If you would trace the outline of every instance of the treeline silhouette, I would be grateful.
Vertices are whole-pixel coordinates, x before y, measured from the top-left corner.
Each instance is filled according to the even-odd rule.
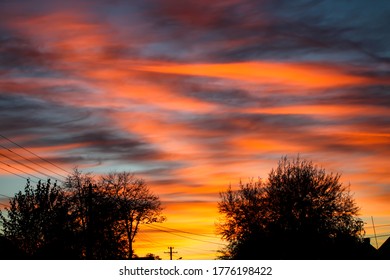
[[[137,178],[129,172],[110,173],[95,180],[91,175],[75,170],[73,174],[68,177],[64,185],[60,186],[56,183],[39,181],[34,188],[28,179],[23,192],[19,191],[10,201],[10,207],[6,209],[6,215],[0,214],[0,220],[3,225],[3,233],[0,237],[1,258],[6,259],[130,259],[135,257],[132,245],[141,223],[149,223],[162,222],[165,218],[162,214],[161,202],[158,197],[150,191],[144,180]],[[153,258],[154,254],[149,254],[147,258]]]
[[[359,210],[348,188],[340,182],[340,175],[331,173],[327,174],[324,169],[315,165],[310,161],[298,158],[291,160],[284,156],[280,161],[276,169],[272,169],[267,180],[250,181],[246,184],[240,182],[238,190],[233,190],[230,186],[226,192],[221,193],[221,200],[218,205],[219,211],[223,218],[217,229],[228,244],[220,253],[220,259],[368,259],[388,257],[379,254],[375,248],[371,246],[368,239],[364,239],[363,221],[356,217]]]
[[[328,173],[322,168],[298,157],[291,160],[283,156],[276,168],[271,170],[266,180],[252,180],[247,183],[240,182],[238,191],[230,187],[220,195],[218,206],[221,217],[217,230],[227,244],[220,252],[219,259],[389,259],[390,239],[378,250],[371,246],[369,240],[364,238],[363,221],[357,217],[359,209],[350,193],[349,188],[340,182],[340,174]],[[140,258],[134,254],[133,246],[140,224],[161,222],[165,220],[159,198],[149,190],[144,180],[137,178],[129,172],[110,173],[95,180],[90,174],[84,174],[76,169],[60,187],[57,183],[39,181],[34,188],[28,179],[24,191],[20,191],[11,199],[5,215],[0,214],[3,232],[0,236],[0,258],[7,259],[125,259]],[[159,259],[159,257],[149,253],[144,259]]]

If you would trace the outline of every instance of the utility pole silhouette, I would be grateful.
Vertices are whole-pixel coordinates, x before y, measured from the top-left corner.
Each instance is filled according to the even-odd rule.
[[[376,243],[376,249],[378,249],[378,243],[377,239],[376,230],[375,228],[373,216],[371,216],[372,223],[373,227],[374,234]]]
[[[174,247],[169,247],[167,248],[171,251],[167,252],[163,252],[169,254],[170,254],[170,260],[172,260],[173,253],[174,254],[179,252],[175,251],[177,252],[173,252]]]

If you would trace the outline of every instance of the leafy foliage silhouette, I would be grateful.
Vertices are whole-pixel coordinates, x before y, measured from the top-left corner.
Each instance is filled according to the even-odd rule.
[[[218,205],[219,211],[224,217],[218,227],[218,231],[228,243],[225,249],[221,251],[221,259],[341,259],[364,258],[363,249],[363,222],[356,217],[359,209],[356,205],[348,188],[341,183],[339,174],[327,174],[324,169],[315,165],[310,161],[297,158],[293,160],[284,157],[278,162],[278,167],[270,172],[267,180],[250,181],[247,185],[240,182],[238,191],[234,191],[230,186],[227,191],[221,194],[221,200]]]
[[[26,254],[26,258],[46,258],[56,254],[60,258],[65,258],[74,257],[73,250],[73,244],[69,242],[73,239],[73,222],[69,215],[68,210],[69,205],[64,192],[56,183],[52,184],[49,179],[46,184],[39,181],[35,189],[28,180],[23,193],[21,190],[10,201],[10,207],[7,211],[8,219],[0,212],[0,218],[3,223],[3,235],[10,241]]]
[[[148,223],[163,222],[162,209],[158,196],[151,192],[144,180],[137,178],[129,172],[116,173],[114,172],[95,180],[91,174],[85,174],[75,169],[72,175],[67,178],[64,188],[52,183],[48,180],[46,184],[40,182],[34,188],[28,180],[24,191],[16,194],[14,198],[10,199],[10,209],[6,208],[6,215],[0,214],[0,219],[3,224],[3,238],[2,243],[14,246],[23,253],[18,255],[23,258],[42,259],[118,259],[133,258],[133,244],[141,223]]]
[[[75,230],[79,239],[80,258],[91,259],[122,259],[126,257],[126,253],[124,252],[122,243],[115,228],[115,222],[117,219],[117,214],[111,202],[106,198],[102,192],[102,188],[89,173],[85,174],[76,169],[71,176],[69,176],[65,184],[65,189],[68,194],[68,198],[70,202],[70,212],[77,222],[77,226]]]

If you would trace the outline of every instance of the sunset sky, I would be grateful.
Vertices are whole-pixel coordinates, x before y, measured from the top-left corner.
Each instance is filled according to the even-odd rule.
[[[310,159],[330,172],[340,172],[344,183],[349,184],[366,225],[367,236],[372,236],[371,215],[376,222],[378,235],[390,235],[390,195],[390,1],[338,0],[318,1],[260,0],[256,1],[234,0],[216,1],[194,0],[118,0],[112,1],[0,0],[0,136],[0,162],[0,195],[10,196],[25,186],[25,179],[17,176],[47,179],[41,172],[62,180],[75,167],[98,175],[110,171],[131,171],[146,180],[152,191],[161,197],[167,222],[155,226],[142,226],[135,245],[135,253],[142,255],[149,252],[166,259],[169,245],[175,247],[175,258],[192,259],[213,259],[224,243],[216,234],[219,193],[231,185],[235,188],[240,179],[265,178],[283,155]],[[0,210],[8,204],[8,198],[0,196]],[[20,147],[28,149],[56,166],[38,158]],[[382,243],[386,236],[377,239]]]

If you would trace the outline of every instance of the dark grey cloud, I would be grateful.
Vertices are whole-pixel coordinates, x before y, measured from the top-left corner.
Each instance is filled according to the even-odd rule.
[[[137,80],[150,81],[173,90],[183,96],[210,103],[223,107],[230,108],[269,108],[279,106],[302,104],[306,99],[315,98],[314,94],[308,94],[300,88],[294,88],[292,91],[290,86],[281,85],[257,85],[250,89],[243,89],[241,84],[236,83],[222,79],[209,77],[199,77],[187,75],[170,74],[164,73],[143,72],[139,76]]]
[[[367,106],[378,107],[378,111],[390,107],[390,87],[386,85],[377,85],[349,86],[334,88],[305,90],[301,92],[297,90],[293,92],[286,90],[270,90],[266,88],[260,88],[249,91],[242,90],[238,88],[227,89],[226,87],[217,88],[199,83],[183,88],[182,94],[204,101],[218,104],[233,108],[271,108],[287,106],[304,105],[321,105],[352,106]],[[380,111],[379,116],[382,114]]]
[[[328,153],[370,155],[382,154],[390,144],[390,139],[384,135],[380,137],[380,133],[388,133],[390,118],[384,118],[382,114],[365,116],[347,114],[343,117],[327,117],[305,114],[259,114],[237,113],[228,113],[203,115],[196,118],[182,119],[178,118],[177,122],[197,133],[194,137],[188,136],[192,142],[202,145],[208,152],[207,156],[215,163],[220,159],[225,163],[232,157],[237,161],[243,160],[247,157],[240,152],[231,140],[240,138],[244,139],[249,138],[281,143],[291,147],[296,147],[296,153],[303,152],[298,149],[301,149],[318,152],[326,151]],[[374,145],[369,140],[371,132],[382,140]],[[349,131],[339,131],[336,127],[350,127]],[[251,157],[256,159],[258,154],[254,153]],[[329,131],[338,131],[335,135]]]
[[[50,5],[44,0],[38,9],[27,1],[22,5],[4,4],[9,18],[17,16],[38,16],[53,13],[63,9],[75,9],[83,12],[83,16],[90,22],[104,22],[110,32],[111,46],[102,46],[101,51],[103,57],[112,59],[131,58],[147,58],[161,60],[196,62],[232,62],[252,60],[328,61],[343,63],[353,62],[362,65],[381,62],[388,65],[390,57],[389,47],[390,39],[387,29],[390,23],[390,4],[384,1],[372,6],[366,1],[313,1],[309,0],[289,1],[285,0],[275,1],[268,0],[260,1],[249,0],[214,2],[204,1],[154,0],[152,1],[94,1],[94,5],[86,1],[71,1],[67,4],[60,1],[52,1]],[[2,30],[7,30],[7,37],[1,36],[6,42],[2,50],[7,52],[7,63],[14,65],[28,65],[42,63],[55,59],[57,54],[43,52],[42,49],[32,48],[28,42],[33,42],[32,38],[22,38],[4,26]]]
[[[144,25],[138,25],[141,34],[148,38],[140,53],[147,57],[169,60],[192,61],[222,61],[227,62],[259,59],[309,61],[337,61],[341,62],[361,60],[388,61],[390,36],[386,31],[389,24],[390,4],[382,1],[379,5],[371,5],[364,1],[302,1],[226,1],[214,3],[207,1],[137,1],[132,8],[127,7],[120,12],[112,10],[108,17],[115,17],[116,13],[120,14],[127,10],[137,10],[142,17]],[[131,24],[131,18],[126,23]]]
[[[243,90],[237,89],[215,89],[202,87],[202,85],[194,85],[191,89],[187,89],[183,94],[188,96],[192,98],[198,99],[206,102],[213,103],[230,107],[249,107],[258,105],[263,104],[264,106],[267,102],[266,98],[256,97]]]
[[[16,138],[19,136],[27,136],[27,139],[19,144],[28,147],[59,147],[63,145],[76,144],[83,149],[78,151],[78,155],[69,154],[69,157],[61,157],[57,159],[51,159],[55,162],[71,162],[98,161],[103,158],[107,160],[115,160],[124,162],[135,161],[144,161],[162,158],[163,155],[137,136],[123,133],[114,126],[109,124],[111,120],[97,110],[92,111],[92,109],[62,105],[45,100],[22,95],[8,94],[0,94],[0,130],[10,138]]]
[[[57,58],[56,54],[43,51],[34,45],[28,38],[21,36],[9,36],[0,34],[0,70],[7,71],[4,73],[12,74],[16,71],[31,75],[37,75],[41,74],[52,75],[55,73],[49,73],[54,70],[51,67]]]
[[[19,133],[46,133],[50,131],[56,131],[56,128],[62,124],[71,122],[75,120],[81,120],[87,117],[86,113],[75,108],[68,108],[54,104],[51,104],[43,100],[14,93],[4,93],[0,92],[0,113],[2,121],[0,125],[0,129],[7,132],[12,135]]]
[[[206,116],[201,118],[194,123],[194,129],[207,129],[211,131],[223,131],[226,133],[240,133],[244,134],[256,131],[274,131],[281,130],[285,132],[296,131],[304,127],[319,125],[321,123],[326,125],[326,120],[318,120],[310,116],[295,114],[284,115],[282,114],[266,114],[230,113],[209,117]]]
[[[329,89],[319,94],[314,95],[306,97],[303,101],[310,103],[320,104],[351,105],[372,106],[380,108],[390,108],[390,86],[378,85],[373,85],[371,86],[348,87],[333,89]]]
[[[389,75],[388,63],[390,39],[387,31],[390,7],[387,1],[373,6],[364,1],[301,1],[227,1],[216,3],[205,1],[157,1],[117,1],[113,3],[98,1],[94,7],[80,0],[76,6],[90,22],[99,19],[113,29],[112,44],[102,47],[101,53],[105,58],[113,59],[142,57],[164,60],[212,62],[218,61],[229,62],[260,59],[306,61],[320,62],[325,60],[340,63],[352,62],[356,65],[368,65],[351,73],[367,77],[381,77],[385,80]],[[92,152],[117,154],[121,160],[136,158],[152,159],[162,156],[136,135],[122,135],[116,127],[108,129],[110,121],[101,109],[60,105],[67,97],[74,101],[100,97],[89,89],[67,85],[43,86],[38,83],[23,86],[15,80],[1,81],[2,90],[0,103],[2,118],[8,120],[0,126],[12,134],[22,130],[26,133],[41,133],[52,132],[51,140],[57,144],[77,142],[90,147]],[[262,87],[251,91],[215,84],[219,80],[170,75],[150,74],[143,81],[151,80],[178,90],[182,95],[220,106],[221,110],[233,108],[271,108],[279,106],[320,104],[335,105],[369,105],[381,107],[389,107],[389,88],[385,86],[369,86],[357,88],[344,88],[302,95],[280,91],[276,93]],[[176,117],[182,124],[211,136],[205,139],[194,138],[214,147],[219,146],[229,134],[237,134],[258,131],[278,137],[306,132],[313,128],[340,124],[373,127],[387,125],[388,121],[380,116],[364,117],[349,117],[341,120],[321,119],[311,115],[255,114],[222,113]],[[57,72],[60,53],[48,52],[33,40],[16,33],[8,26],[0,24],[0,60],[3,73],[50,76]],[[60,4],[59,0],[36,9],[26,0],[21,7],[13,3],[3,4],[8,11],[8,20],[13,16],[35,16],[44,15],[72,5]],[[95,130],[90,130],[91,118],[97,118],[100,127]],[[71,135],[63,138],[55,136],[57,132]],[[382,67],[373,67],[380,60]]]

